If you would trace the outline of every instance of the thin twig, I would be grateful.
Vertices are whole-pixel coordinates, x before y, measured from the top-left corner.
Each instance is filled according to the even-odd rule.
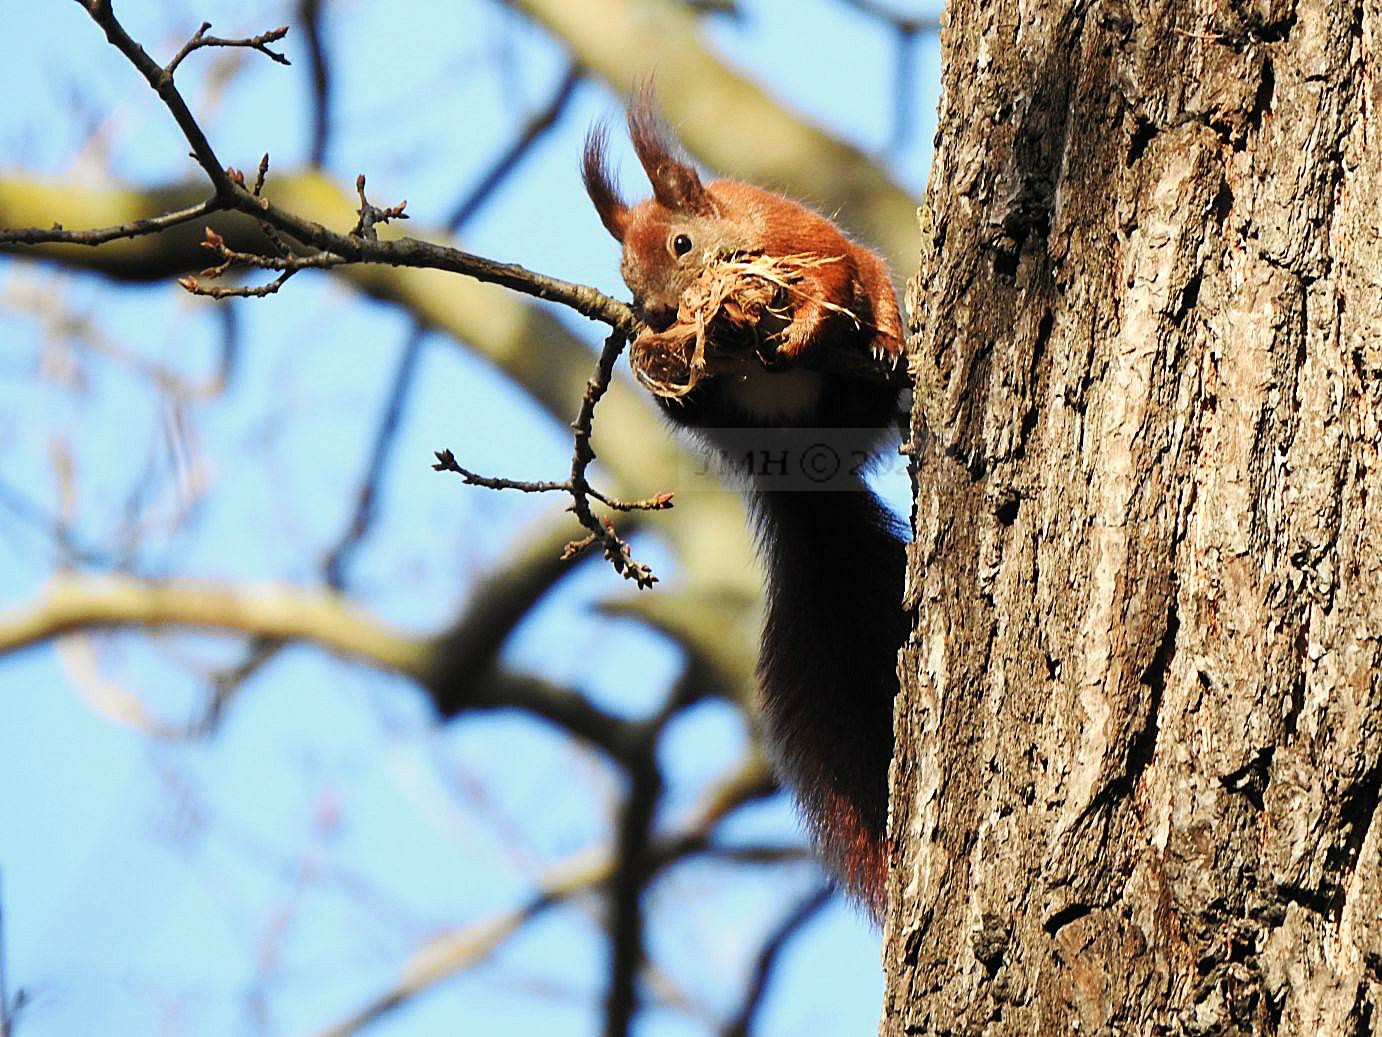
[[[488,477],[465,468],[457,462],[451,450],[436,451],[437,461],[432,466],[435,471],[449,471],[461,476],[465,484],[496,490],[514,490],[527,493],[562,492],[567,494],[578,492],[571,479],[559,481],[537,481],[519,480],[503,477]],[[666,510],[674,505],[673,493],[663,493],[642,500],[630,501],[610,497],[587,485],[584,491],[586,495],[615,510],[628,512],[651,510]]]
[[[404,345],[356,498],[356,504],[350,520],[340,538],[325,556],[324,568],[328,585],[337,590],[344,589],[348,562],[373,525],[379,486],[413,386],[428,326],[421,320],[415,320]],[[551,100],[527,119],[518,137],[453,207],[445,225],[448,232],[456,234],[520,163],[523,157],[559,118],[569,103],[581,78],[581,72],[574,65],[568,69]],[[312,7],[311,19],[319,18],[318,0],[300,0],[300,11]],[[308,34],[317,30],[314,20]]]
[[[110,0],[76,0],[104,30],[109,42],[124,54],[160,97],[174,118],[192,148],[192,155],[211,181],[219,198],[225,199],[234,196],[234,186],[188,106],[175,87],[172,76],[150,58],[141,46],[129,36],[114,14]]]
[[[822,884],[798,902],[769,937],[760,950],[739,1011],[721,1030],[722,1037],[746,1037],[750,1033],[755,1016],[761,1004],[777,960],[788,943],[832,898],[834,890],[829,884]]]
[[[573,511],[579,522],[603,543],[605,556],[616,569],[642,589],[650,588],[657,578],[647,566],[634,560],[630,554],[628,546],[617,534],[609,519],[597,520],[590,507],[591,488],[586,475],[589,464],[596,458],[591,442],[595,409],[611,382],[614,365],[628,340],[620,330],[614,330],[606,339],[594,375],[588,382],[576,420],[572,424],[574,443],[570,479]],[[671,495],[664,495],[667,507],[671,505]]]
[[[277,63],[287,66],[292,64],[284,54],[269,49],[267,44],[277,42],[285,37],[289,30],[286,25],[252,37],[236,39],[226,39],[204,35],[211,27],[212,22],[204,22],[164,69],[164,73],[171,78],[179,64],[194,51],[206,47],[221,47],[253,49],[265,55]]]
[[[340,256],[324,252],[301,256],[292,255],[275,257],[229,249],[224,238],[209,225],[205,230],[204,247],[216,253],[224,262],[218,266],[203,271],[202,276],[218,276],[234,265],[247,265],[262,269],[294,272],[304,269],[324,269],[341,265],[344,261]]]
[[[351,233],[351,237],[359,237],[371,241],[378,240],[376,225],[389,223],[392,219],[405,220],[410,218],[405,211],[407,204],[405,200],[389,208],[381,209],[370,203],[365,194],[366,178],[364,174],[358,174],[356,182],[356,188],[360,203],[357,222]]]
[[[388,468],[389,456],[397,437],[420,363],[427,330],[426,325],[415,320],[404,346],[392,379],[383,415],[379,420],[366,466],[355,495],[355,505],[350,519],[337,541],[325,555],[323,567],[328,586],[339,591],[345,589],[347,568],[355,552],[373,525],[376,517],[379,487]]]
[[[611,521],[594,514],[590,504],[592,498],[620,511],[662,510],[673,506],[673,495],[666,492],[641,501],[626,502],[608,497],[591,487],[587,477],[587,469],[596,456],[590,443],[596,406],[610,384],[614,365],[627,340],[618,330],[606,339],[594,376],[588,381],[579,412],[572,426],[574,443],[570,475],[565,481],[528,481],[482,476],[459,465],[450,449],[436,452],[434,470],[458,473],[466,483],[494,489],[512,489],[530,493],[563,492],[571,496],[570,509],[588,532],[586,537],[569,542],[562,554],[563,559],[575,557],[596,544],[602,545],[605,557],[615,569],[642,589],[650,588],[658,579],[650,568],[632,557],[628,543],[620,537]]]
[[[204,286],[197,278],[189,276],[179,279],[178,283],[192,294],[219,300],[230,298],[262,298],[276,293],[302,266],[283,270],[281,274],[273,280],[258,286]]]
[[[300,256],[293,255],[269,256],[230,249],[222,236],[211,227],[206,226],[203,246],[213,252],[223,261],[219,264],[201,271],[200,277],[219,278],[235,266],[247,266],[263,269],[280,271],[280,275],[266,285],[231,287],[204,285],[197,276],[186,275],[177,282],[191,294],[217,299],[234,298],[259,298],[276,293],[294,273],[304,269],[328,269],[342,264],[340,257],[325,253]],[[267,167],[261,162],[261,171]]]
[[[395,986],[341,1022],[318,1033],[317,1037],[349,1037],[443,980],[481,963],[529,920],[547,908],[607,885],[618,862],[608,849],[582,855],[552,869],[538,884],[538,890],[523,906],[490,921],[434,939],[414,957]],[[755,758],[708,792],[706,804],[692,813],[696,819],[688,828],[655,840],[649,847],[648,861],[663,867],[704,854],[723,857],[724,849],[708,842],[713,829],[737,807],[758,797],[765,770]],[[742,847],[749,859],[774,859],[774,847]]]
[[[903,34],[914,35],[926,32],[933,32],[939,30],[940,20],[938,15],[905,15],[893,10],[876,0],[840,0],[846,5],[867,16],[890,25]]]
[[[223,261],[200,276],[215,277],[240,264],[281,273],[266,286],[227,288],[203,285],[197,277],[184,277],[180,282],[187,291],[216,298],[265,296],[277,291],[295,271],[364,262],[454,271],[530,295],[562,303],[611,327],[573,428],[574,442],[569,488],[572,510],[589,535],[568,544],[562,556],[571,557],[598,543],[615,569],[644,589],[657,581],[650,568],[636,560],[609,520],[593,514],[591,499],[621,511],[624,504],[610,500],[591,487],[585,473],[595,456],[590,444],[594,408],[608,387],[616,359],[639,324],[630,306],[588,287],[547,277],[513,264],[501,263],[460,250],[408,238],[379,241],[375,227],[406,216],[404,203],[380,210],[365,198],[363,174],[356,180],[360,203],[358,222],[350,234],[340,234],[275,206],[262,193],[268,166],[265,156],[252,191],[240,171],[223,167],[175,84],[172,73],[183,57],[202,46],[223,45],[259,49],[283,36],[280,29],[241,41],[221,41],[205,35],[205,24],[166,68],[160,68],[125,30],[115,16],[109,0],[78,0],[106,33],[108,40],[120,50],[158,93],[192,147],[192,153],[215,187],[216,197],[206,204],[247,213],[264,225],[289,236],[306,248],[306,255],[288,254],[285,244],[270,234],[278,254],[273,256],[232,251],[212,228],[207,228],[205,244]],[[670,507],[669,494],[628,505],[631,509]]]
[[[305,245],[339,256],[343,263],[377,263],[401,267],[427,268],[459,273],[535,297],[563,304],[589,318],[630,333],[636,329],[637,321],[631,307],[588,286],[571,283],[534,272],[516,264],[498,262],[462,250],[405,237],[392,240],[371,240],[334,233],[319,225],[280,210],[265,201],[260,209],[257,201],[250,206],[236,206],[267,221]]]
[[[309,161],[313,168],[321,168],[325,162],[331,127],[331,67],[326,55],[325,36],[322,25],[324,14],[322,0],[297,0],[297,19],[306,38],[312,91],[312,125]]]
[[[582,69],[572,62],[548,103],[528,118],[518,137],[479,180],[467,196],[455,209],[447,222],[447,228],[454,233],[459,226],[468,221],[510,174],[536,142],[555,124],[567,107],[583,77]]]
[[[465,484],[496,490],[511,489],[526,493],[561,492],[569,493],[573,491],[570,481],[527,481],[483,476],[459,465],[450,449],[436,452],[437,462],[432,465],[434,471],[449,471],[460,475]]]
[[[95,246],[123,238],[131,238],[160,232],[225,210],[228,206],[223,200],[213,198],[194,206],[153,217],[135,220],[112,226],[84,230],[70,231],[57,224],[48,229],[36,228],[0,228],[0,244],[34,245],[39,244],[71,244]]]
[[[233,175],[222,164],[171,78],[129,35],[112,12],[110,0],[77,0],[104,30],[109,41],[122,52],[160,96],[192,148],[192,154],[211,181],[221,208],[238,210],[267,223],[311,249],[339,256],[341,263],[378,263],[401,267],[429,268],[458,273],[567,306],[586,316],[632,335],[639,326],[631,307],[588,286],[575,284],[530,271],[516,264],[498,262],[457,249],[409,238],[377,241],[362,235],[341,234],[280,208],[245,187],[242,176]],[[30,230],[17,232],[22,235],[52,233]]]
[[[263,220],[258,220],[258,225],[262,234],[269,240],[279,258],[287,258],[293,255],[293,251],[274,226]],[[270,155],[266,152],[261,158],[256,174],[252,195],[257,198],[261,197],[266,182],[270,164]],[[232,176],[236,183],[243,186],[243,175],[236,170],[231,170]]]

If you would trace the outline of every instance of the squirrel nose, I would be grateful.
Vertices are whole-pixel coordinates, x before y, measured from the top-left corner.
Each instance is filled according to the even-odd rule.
[[[640,303],[638,310],[640,318],[655,331],[660,332],[664,331],[676,321],[677,308],[664,302],[650,300]]]

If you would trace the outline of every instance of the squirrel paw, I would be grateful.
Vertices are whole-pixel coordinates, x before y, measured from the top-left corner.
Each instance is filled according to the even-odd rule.
[[[870,345],[869,350],[872,359],[885,365],[890,369],[896,368],[901,360],[903,353],[902,344],[893,336],[880,333],[874,336]]]

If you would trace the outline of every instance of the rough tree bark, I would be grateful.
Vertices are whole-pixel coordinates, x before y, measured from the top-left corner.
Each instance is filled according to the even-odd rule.
[[[884,1033],[1364,1034],[1382,1028],[1382,614],[1379,422],[1382,417],[1382,163],[1379,122],[1382,2],[1371,0],[951,0],[943,36],[946,87],[923,227],[928,244],[911,295],[918,400],[913,435],[918,497],[909,589],[916,630],[901,659]]]

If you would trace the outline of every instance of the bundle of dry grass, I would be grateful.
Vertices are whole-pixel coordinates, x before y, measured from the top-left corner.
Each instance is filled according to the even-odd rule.
[[[630,363],[639,381],[657,396],[672,398],[685,397],[702,379],[755,363],[757,355],[770,355],[791,321],[794,297],[799,297],[808,271],[840,259],[807,254],[778,257],[756,254],[740,254],[711,261],[680,298],[676,322],[664,331],[645,330],[630,346]]]

